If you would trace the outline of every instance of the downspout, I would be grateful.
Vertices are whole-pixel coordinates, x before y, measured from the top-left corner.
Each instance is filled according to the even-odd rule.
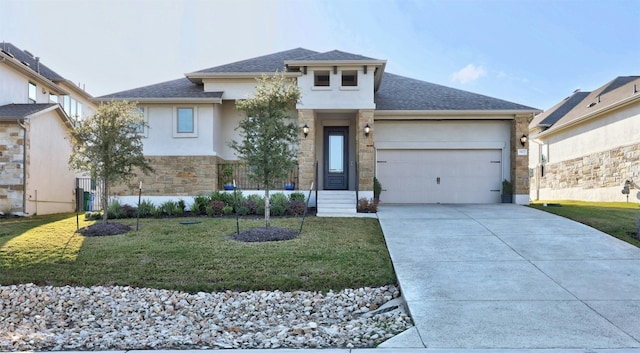
[[[25,119],[22,120],[21,124],[20,119],[16,119],[17,123],[23,130],[23,188],[23,196],[22,211],[23,215],[27,214],[26,210],[26,206],[27,196],[26,198],[27,190],[27,174],[26,170],[27,164],[27,132],[26,125],[24,125]]]

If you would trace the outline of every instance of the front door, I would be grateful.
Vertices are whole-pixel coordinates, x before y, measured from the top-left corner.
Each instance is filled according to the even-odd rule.
[[[325,127],[324,132],[324,189],[329,190],[348,190],[348,127]]]

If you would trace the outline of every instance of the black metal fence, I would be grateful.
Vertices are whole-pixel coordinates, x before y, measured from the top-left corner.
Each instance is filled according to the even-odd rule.
[[[77,195],[76,204],[78,212],[87,211],[98,211],[102,209],[100,202],[101,196],[103,192],[103,188],[101,184],[96,182],[95,180],[88,177],[83,177],[81,178],[76,178],[76,187]]]
[[[249,178],[249,170],[250,166],[240,163],[221,163],[217,165],[218,179],[218,190],[223,190],[224,186],[227,182],[235,180],[236,184],[236,187],[246,190],[260,190],[264,188],[264,185],[252,182]],[[284,179],[275,181],[276,189],[286,189],[287,185],[292,185],[293,189],[298,189],[298,165],[296,164],[289,173],[288,177]]]

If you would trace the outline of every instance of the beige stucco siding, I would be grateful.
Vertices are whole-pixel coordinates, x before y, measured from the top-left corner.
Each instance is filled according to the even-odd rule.
[[[0,65],[0,105],[3,105],[13,103],[28,103],[28,84],[29,80],[23,75],[5,65]]]
[[[26,210],[28,214],[45,214],[67,212],[72,212],[75,208],[75,198],[74,194],[76,173],[69,168],[68,161],[72,149],[70,139],[69,131],[56,111],[51,111],[32,118],[27,122],[28,135],[27,142],[27,191],[26,195],[27,203]]]

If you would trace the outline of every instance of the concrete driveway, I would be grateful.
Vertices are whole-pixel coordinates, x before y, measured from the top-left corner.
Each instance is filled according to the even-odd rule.
[[[380,348],[549,349],[620,349],[640,352],[640,249],[618,240],[592,228],[542,211],[511,204],[490,205],[381,205],[378,215],[402,292],[415,323],[415,328],[384,343]]]

